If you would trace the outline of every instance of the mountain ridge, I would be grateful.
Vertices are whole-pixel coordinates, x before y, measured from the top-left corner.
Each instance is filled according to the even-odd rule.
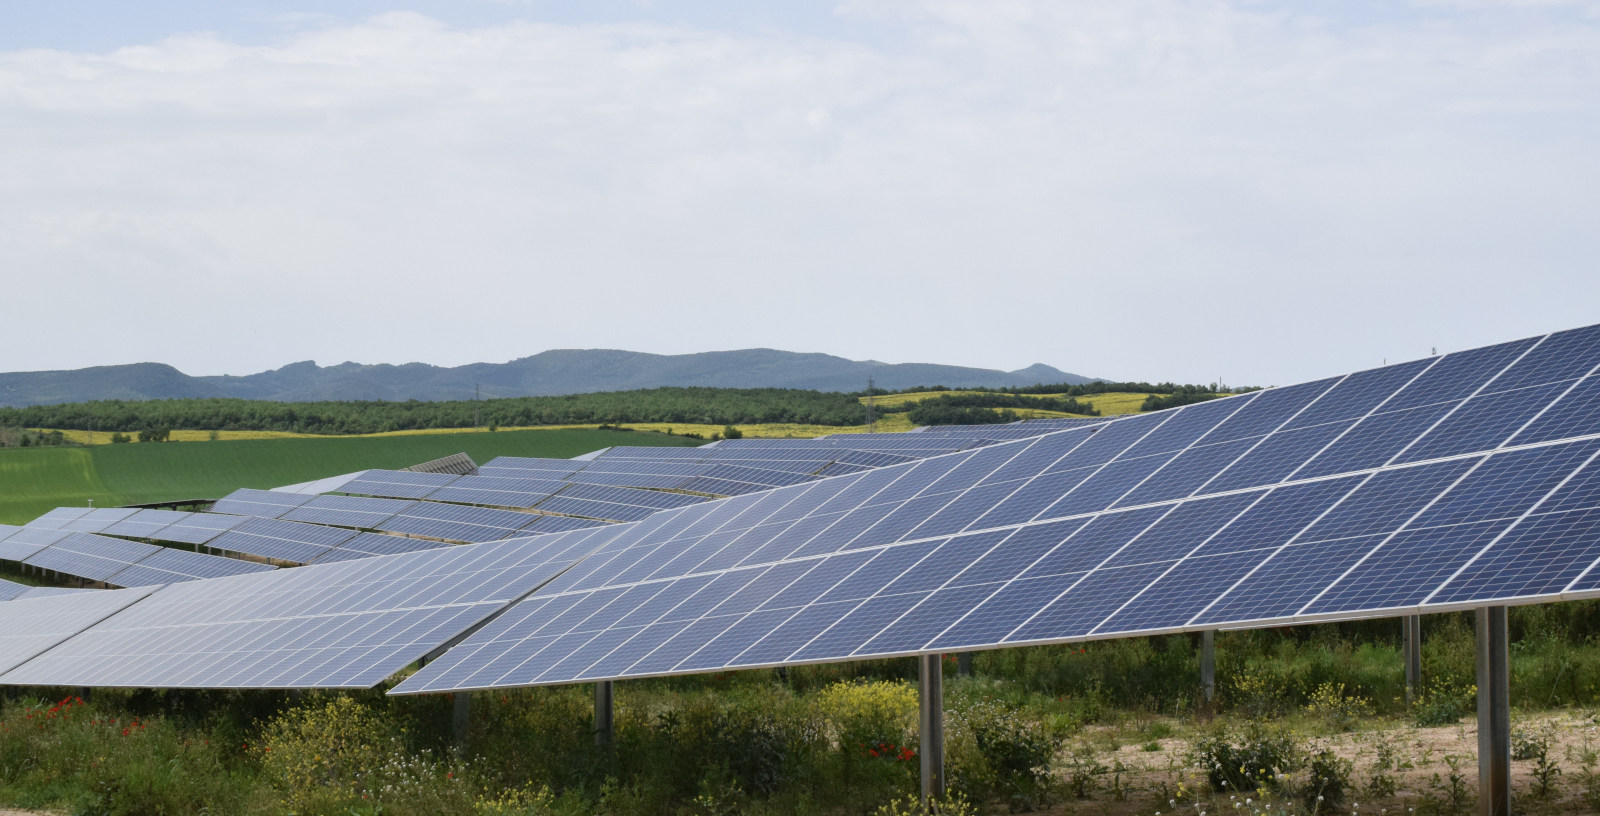
[[[1039,363],[1014,371],[924,363],[889,363],[851,360],[833,355],[757,348],[669,355],[611,349],[554,349],[500,363],[472,363],[448,368],[421,363],[369,364],[346,362],[324,367],[307,360],[248,375],[187,375],[169,364],[149,362],[68,370],[0,373],[0,406],[17,407],[107,399],[135,400],[222,397],[292,402],[339,400],[426,401],[482,397],[545,396],[676,386],[743,388],[771,387],[850,392],[864,389],[870,376],[877,387],[895,391],[919,386],[986,387],[1030,386],[1042,383],[1079,384],[1095,380]]]

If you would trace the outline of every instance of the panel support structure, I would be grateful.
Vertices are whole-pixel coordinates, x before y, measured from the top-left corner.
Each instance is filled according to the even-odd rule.
[[[1206,630],[1201,633],[1200,654],[1200,666],[1202,701],[1208,712],[1215,696],[1215,630]]]
[[[1405,669],[1406,698],[1408,705],[1416,703],[1421,691],[1421,615],[1410,615],[1402,617],[1403,639],[1403,653]]]
[[[962,676],[971,676],[974,674],[973,665],[974,656],[972,652],[963,652],[958,654],[958,673]]]
[[[595,683],[594,717],[593,721],[595,744],[603,747],[611,744],[614,736],[614,707],[613,684],[610,680]]]
[[[934,798],[942,796],[945,790],[944,761],[944,723],[942,701],[942,660],[939,654],[918,656],[919,686],[919,718],[921,774],[921,798],[925,804]]]
[[[470,692],[454,692],[453,696],[452,731],[457,746],[466,746],[470,723]]]
[[[1478,693],[1479,816],[1511,816],[1508,631],[1506,606],[1478,608],[1476,615],[1476,666]]]

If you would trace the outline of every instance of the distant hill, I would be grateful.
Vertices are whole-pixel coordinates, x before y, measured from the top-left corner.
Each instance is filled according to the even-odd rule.
[[[920,386],[999,387],[1091,382],[1090,378],[1038,364],[1013,372],[945,365],[856,361],[830,355],[761,349],[668,355],[601,349],[549,351],[504,363],[479,363],[447,368],[419,363],[366,365],[348,362],[326,367],[307,361],[247,376],[189,376],[166,364],[146,363],[57,371],[0,374],[0,406],[16,407],[106,399],[147,399],[221,397],[283,401],[366,400],[455,400],[472,398],[476,384],[483,397],[542,396],[674,386],[704,386],[742,388],[772,387],[851,392],[864,389],[870,376],[877,387],[896,390]]]

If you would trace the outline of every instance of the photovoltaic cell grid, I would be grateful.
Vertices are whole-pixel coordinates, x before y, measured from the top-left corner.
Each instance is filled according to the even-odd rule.
[[[248,688],[369,687],[420,658],[505,605],[551,579],[586,552],[586,539],[614,532],[613,527],[535,540],[440,548],[422,552],[171,585],[0,677],[0,683],[19,685],[58,685],[66,677],[69,684],[109,687]]]
[[[0,604],[0,671],[8,671],[146,596],[150,593],[151,589],[124,589],[120,590],[75,592],[43,597],[20,598]]]
[[[242,489],[234,492],[215,503],[210,510],[214,513],[269,518],[276,518],[293,509],[318,498],[318,494],[302,494],[250,489]]]
[[[806,497],[825,482],[775,490],[753,505],[728,500],[651,517],[406,681],[397,691],[413,692],[570,682],[1063,641],[1131,634],[1407,612],[1600,593],[1600,467],[1595,464],[1600,417],[1595,370],[1600,361],[1600,327],[1592,327],[1314,382],[1242,395],[836,479],[846,486]]]
[[[96,591],[59,587],[36,587],[7,580],[0,579],[0,601],[7,601],[25,598],[29,598]]]

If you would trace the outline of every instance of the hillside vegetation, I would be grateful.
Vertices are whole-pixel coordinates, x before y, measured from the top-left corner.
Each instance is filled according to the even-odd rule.
[[[209,497],[215,498],[242,487],[269,488],[365,469],[405,467],[463,451],[481,463],[499,455],[566,458],[613,445],[692,445],[697,441],[677,436],[607,430],[579,429],[384,436],[380,437],[246,440],[227,442],[107,445],[0,450],[0,523],[24,523],[57,506],[81,506],[89,499],[102,506]]]
[[[891,364],[769,349],[754,349],[675,355],[664,355],[601,349],[549,351],[504,363],[479,363],[447,368],[418,363],[400,365],[344,363],[328,367],[305,361],[246,376],[190,376],[166,364],[144,363],[63,371],[0,373],[0,405],[20,406],[111,399],[233,398],[284,401],[374,400],[453,400],[479,394],[488,397],[542,396],[667,387],[762,388],[809,389],[840,392],[860,390],[872,379],[880,388],[903,389],[922,383],[946,383],[957,386],[1018,387],[1044,383],[1083,383],[1090,379],[1041,364],[1011,371],[932,364]]]

